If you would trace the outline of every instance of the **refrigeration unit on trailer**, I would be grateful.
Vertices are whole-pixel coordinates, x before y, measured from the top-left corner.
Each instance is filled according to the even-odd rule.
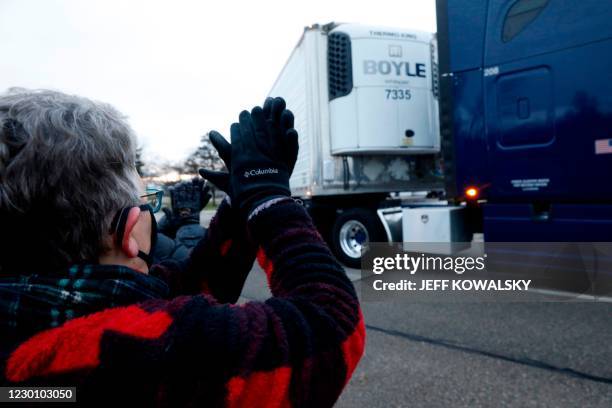
[[[442,189],[443,182],[438,154],[440,148],[437,89],[436,53],[434,36],[430,33],[353,24],[333,24],[307,27],[269,94],[284,97],[295,116],[295,125],[300,135],[300,151],[290,183],[293,195],[303,199],[317,224],[340,259],[347,264],[355,266],[359,264],[362,246],[369,241],[385,241],[393,239],[394,231],[402,225],[389,224],[384,217],[398,219],[398,213],[385,210],[390,192],[430,192]]]

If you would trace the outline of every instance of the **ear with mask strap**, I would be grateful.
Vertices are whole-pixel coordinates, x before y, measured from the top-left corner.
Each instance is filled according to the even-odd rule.
[[[118,211],[111,224],[110,234],[115,234],[115,242],[118,247],[122,246],[125,235],[125,229],[129,215],[130,210],[135,207],[125,207]],[[150,213],[151,217],[151,228],[150,247],[149,254],[142,252],[144,251],[139,250],[137,256],[143,260],[144,260],[148,267],[151,267],[153,260],[153,254],[157,239],[157,223],[151,206],[147,204],[144,204],[137,207],[142,211],[146,211]]]

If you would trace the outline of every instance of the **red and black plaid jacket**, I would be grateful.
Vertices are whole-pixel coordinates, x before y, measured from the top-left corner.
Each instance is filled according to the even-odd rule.
[[[229,207],[221,209],[211,223],[207,236],[194,249],[188,264],[181,268],[168,264],[152,268],[151,273],[167,281],[174,293],[193,293],[165,299],[152,299],[141,303],[110,308],[70,320],[58,327],[44,330],[11,347],[2,363],[2,385],[49,385],[76,386],[78,403],[104,405],[112,402],[127,403],[138,406],[321,407],[333,405],[349,379],[363,352],[365,336],[364,324],[354,287],[321,238],[304,209],[291,200],[284,200],[264,209],[248,222],[247,231],[237,229]],[[267,276],[273,296],[264,302],[253,302],[235,305],[245,275],[251,267],[255,253]]]

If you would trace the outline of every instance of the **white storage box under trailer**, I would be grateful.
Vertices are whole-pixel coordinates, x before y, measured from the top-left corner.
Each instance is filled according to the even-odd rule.
[[[430,192],[443,190],[443,178],[439,155],[440,145],[437,86],[437,56],[435,36],[426,32],[353,24],[333,24],[308,26],[270,91],[269,96],[282,96],[295,116],[295,126],[299,133],[300,151],[290,183],[293,196],[303,198],[322,232],[328,238],[332,247],[342,262],[356,267],[361,257],[361,249],[369,242],[396,240],[393,231],[401,231],[401,218],[384,208],[391,205],[387,199],[390,194],[404,192]],[[396,225],[389,225],[391,219]]]
[[[403,240],[405,248],[413,248],[419,244],[423,244],[440,243],[436,245],[425,245],[429,250],[445,254],[451,254],[459,250],[465,249],[464,244],[472,239],[470,232],[465,224],[464,207],[460,206],[451,206],[444,202],[440,202],[432,205],[426,205],[416,206],[406,205],[402,206],[402,218]]]

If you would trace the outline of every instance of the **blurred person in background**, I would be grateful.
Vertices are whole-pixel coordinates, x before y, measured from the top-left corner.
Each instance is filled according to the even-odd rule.
[[[363,320],[354,287],[319,235],[304,208],[290,198],[288,181],[297,156],[297,133],[293,128],[293,118],[282,99],[267,100],[264,106],[240,113],[239,122],[231,125],[231,144],[214,131],[210,137],[229,171],[224,174],[203,169],[200,174],[228,193],[203,237],[184,260],[169,259],[154,265],[157,232],[156,220],[135,167],[134,135],[122,116],[111,106],[57,92],[20,90],[0,95],[0,386],[77,386],[76,400],[83,405],[105,405],[116,402],[139,406],[331,406],[336,401],[363,353],[365,334]],[[235,303],[256,257],[266,274],[273,297],[263,302]]]

